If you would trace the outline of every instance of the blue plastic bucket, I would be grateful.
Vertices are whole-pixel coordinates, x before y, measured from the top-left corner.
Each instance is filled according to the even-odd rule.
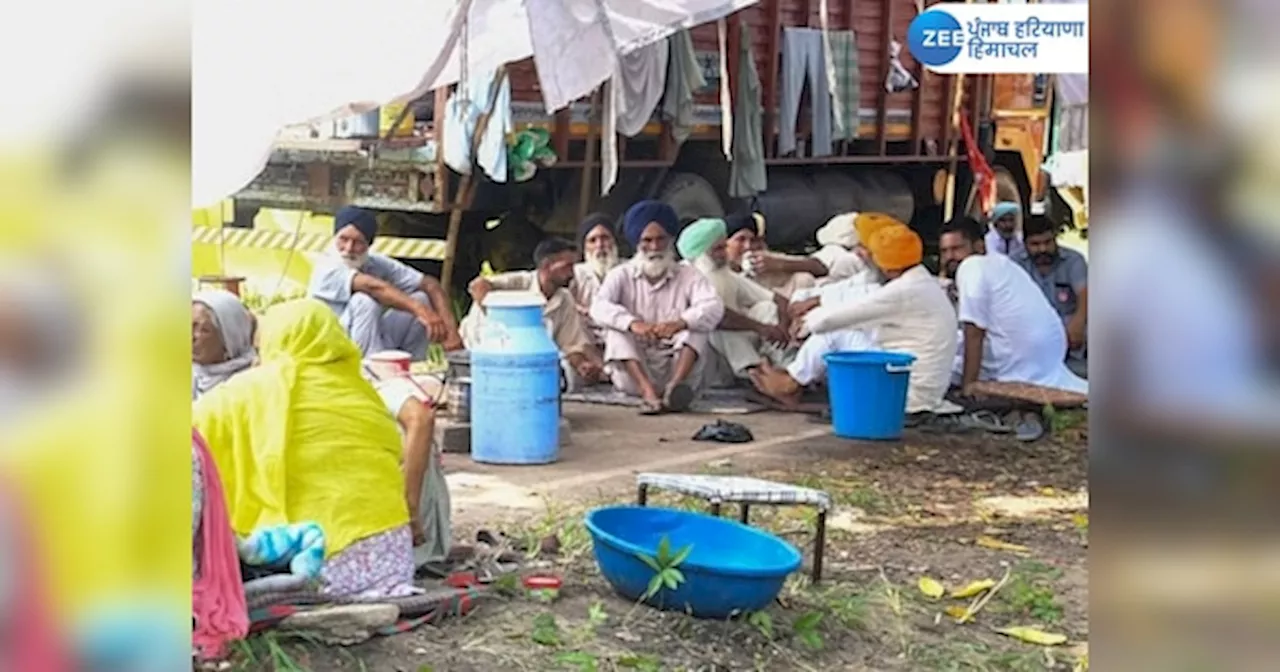
[[[911,366],[916,358],[911,354],[877,351],[849,351],[831,353],[824,356],[827,367],[829,398],[834,434],[842,438],[868,440],[892,440],[900,438],[904,427],[907,392]]]

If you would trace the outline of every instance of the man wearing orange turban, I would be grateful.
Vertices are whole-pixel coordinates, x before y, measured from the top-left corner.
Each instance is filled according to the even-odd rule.
[[[918,234],[900,223],[865,220],[860,232],[868,257],[885,279],[884,284],[863,285],[855,295],[850,288],[843,289],[841,301],[821,302],[797,324],[797,337],[806,338],[793,363],[784,369],[763,365],[751,379],[759,391],[785,405],[797,404],[803,388],[826,377],[824,355],[836,351],[877,350],[907,353],[915,357],[908,385],[906,413],[954,413],[961,409],[943,399],[949,387],[959,332],[955,310],[937,279],[922,264],[923,246]]]
[[[882,283],[885,278],[874,262],[867,247],[868,241],[882,229],[895,226],[905,228],[904,224],[887,214],[870,212],[857,214],[849,219],[848,224],[851,229],[852,251],[844,253],[857,260],[858,267],[863,268],[861,272],[851,274],[839,282],[829,282],[819,287],[799,290],[793,294],[789,312],[792,320],[798,320],[820,304],[824,295],[828,303],[843,303],[847,288],[855,293],[861,292],[864,285]],[[821,233],[820,239],[830,239],[832,234],[829,230]],[[827,248],[814,255],[819,258]]]

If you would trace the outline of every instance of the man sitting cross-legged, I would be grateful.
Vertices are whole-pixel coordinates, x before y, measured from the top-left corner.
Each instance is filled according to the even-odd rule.
[[[676,261],[673,239],[680,229],[677,215],[669,205],[655,201],[641,201],[627,210],[623,232],[636,251],[632,260],[610,271],[599,289],[590,312],[595,322],[605,328],[605,360],[616,389],[643,399],[643,413],[656,414],[664,410],[683,411],[691,404],[702,382],[701,369],[709,336],[723,318],[724,306],[711,285],[694,267]]]

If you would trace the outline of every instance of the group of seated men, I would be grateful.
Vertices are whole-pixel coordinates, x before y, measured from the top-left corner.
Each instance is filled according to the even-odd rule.
[[[612,218],[596,213],[582,221],[576,242],[553,238],[541,243],[534,252],[535,269],[476,278],[468,287],[475,304],[459,325],[438,280],[370,250],[378,229],[372,212],[348,206],[337,214],[331,255],[314,272],[309,293],[328,304],[365,355],[394,348],[424,359],[429,341],[453,351],[473,344],[485,320],[484,299],[493,290],[538,292],[544,299],[544,319],[563,356],[566,386],[574,389],[604,382],[639,399],[646,414],[686,410],[703,388],[748,384],[783,407],[797,404],[805,388],[825,380],[824,354],[869,348],[913,354],[907,412],[949,413],[959,409],[944,397],[953,386],[966,393],[979,380],[1018,382],[1087,393],[1087,382],[1071,371],[1084,363],[1088,276],[1082,255],[1056,245],[1056,230],[1041,216],[1011,229],[1007,204],[998,206],[987,228],[965,216],[945,223],[940,239],[941,279],[924,267],[922,239],[906,225],[882,213],[840,214],[818,231],[819,250],[804,258],[767,251],[763,218],[756,214],[697,220],[683,227],[671,206],[652,200],[637,203],[624,214],[618,237]],[[1006,254],[988,252],[991,241],[1001,242]],[[623,242],[635,252],[623,259]]]

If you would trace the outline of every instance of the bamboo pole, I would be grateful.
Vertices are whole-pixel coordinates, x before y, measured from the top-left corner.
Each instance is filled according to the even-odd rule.
[[[580,181],[580,188],[577,220],[582,222],[586,217],[590,201],[598,144],[597,140],[598,132],[602,130],[599,126],[603,89],[611,83],[598,88],[593,93],[587,118],[587,129],[584,164]]]
[[[945,191],[944,210],[944,221],[949,220],[954,216],[954,209],[956,197],[956,184],[958,168],[958,154],[959,140],[955,138],[953,133],[948,149],[948,174]],[[950,109],[949,121],[952,128],[959,126],[961,105],[963,100],[965,75],[962,73],[955,76],[955,83]],[[965,0],[965,4],[972,4],[972,0]]]
[[[470,141],[471,153],[471,162],[470,171],[461,178],[451,211],[446,237],[446,251],[440,280],[446,294],[450,293],[463,211],[470,206],[474,195],[477,171],[482,170],[476,161],[475,157],[496,103],[499,91],[499,85],[506,73],[506,66],[500,66],[496,73],[490,89],[490,95],[485,108],[477,121],[476,130]],[[435,112],[442,121],[441,111]]]

